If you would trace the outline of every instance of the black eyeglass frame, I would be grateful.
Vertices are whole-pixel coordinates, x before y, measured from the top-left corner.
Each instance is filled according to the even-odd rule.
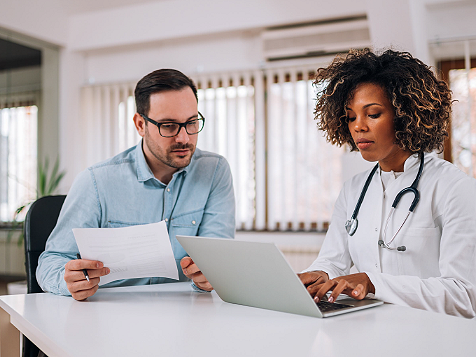
[[[180,132],[182,128],[184,128],[187,134],[190,135],[195,135],[202,131],[204,127],[205,123],[205,119],[202,114],[198,111],[198,117],[197,119],[193,119],[183,123],[171,122],[166,122],[160,123],[150,118],[143,114],[139,114],[143,119],[158,127],[159,134],[163,137],[165,137],[169,138],[177,136]],[[161,133],[160,129],[161,125],[165,125],[166,124],[175,124],[179,126],[179,128],[176,134],[171,136],[166,136]],[[190,122],[195,121],[200,121],[201,119],[203,123],[201,128],[198,132],[194,133],[189,133],[187,129],[187,126]]]

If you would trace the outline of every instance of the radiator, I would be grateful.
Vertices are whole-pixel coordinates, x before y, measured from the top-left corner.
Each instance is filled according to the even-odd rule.
[[[7,240],[8,230],[0,230],[0,275],[9,276],[26,276],[25,267],[25,256],[23,244],[19,246],[17,242],[19,232],[16,232],[9,243]]]

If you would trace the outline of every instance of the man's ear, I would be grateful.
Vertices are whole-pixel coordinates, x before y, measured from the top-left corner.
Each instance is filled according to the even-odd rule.
[[[145,128],[146,124],[145,121],[141,115],[137,113],[135,113],[133,118],[134,124],[138,133],[141,137],[144,137],[145,133]]]

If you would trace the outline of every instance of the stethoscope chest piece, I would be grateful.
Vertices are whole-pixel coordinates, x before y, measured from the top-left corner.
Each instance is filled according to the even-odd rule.
[[[350,236],[353,236],[356,231],[358,226],[358,222],[357,219],[352,218],[348,220],[347,220],[345,224],[345,228],[347,232]]]

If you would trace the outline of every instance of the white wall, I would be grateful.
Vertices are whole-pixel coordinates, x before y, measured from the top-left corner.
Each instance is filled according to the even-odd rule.
[[[309,0],[278,1],[274,0],[249,0],[231,1],[209,0],[163,0],[125,7],[107,11],[77,15],[70,18],[69,39],[69,44],[73,50],[84,51],[119,46],[147,43],[169,39],[175,39],[236,31],[241,31],[272,26],[333,18],[365,13],[365,2],[361,1],[345,0],[323,1]]]
[[[373,45],[377,48],[391,47],[400,50],[404,50],[414,53],[419,49],[415,45],[413,34],[413,25],[411,20],[412,12],[412,0],[389,1],[373,0],[367,0],[367,11],[370,28],[370,33]],[[418,1],[413,1],[413,3],[421,3]],[[400,21],[395,21],[397,19]]]
[[[476,1],[472,0],[470,1],[452,1],[448,3],[438,3],[428,7],[427,26],[427,35],[431,53],[433,58],[446,59],[463,58],[465,51],[464,40],[471,40],[469,50],[471,57],[476,56],[476,23],[475,19],[476,13]]]
[[[473,37],[476,33],[476,21],[474,21],[476,16],[476,1],[472,0],[466,1],[453,1],[430,4],[428,7],[428,11],[427,32],[429,40],[440,40],[460,38],[468,38]]]
[[[0,20],[0,28],[6,29],[47,42],[58,45],[67,45],[68,23],[68,19],[61,3],[63,0],[43,0],[39,1],[23,0],[16,0],[14,1],[4,0],[1,3]]]
[[[159,68],[176,68],[190,75],[200,72],[217,72],[231,70],[256,68],[262,60],[262,52],[259,40],[259,33],[254,31],[237,32],[209,35],[176,40],[166,40],[155,43],[144,44],[117,49],[90,51],[85,55],[85,80],[89,83],[99,83],[137,81],[148,73]]]

